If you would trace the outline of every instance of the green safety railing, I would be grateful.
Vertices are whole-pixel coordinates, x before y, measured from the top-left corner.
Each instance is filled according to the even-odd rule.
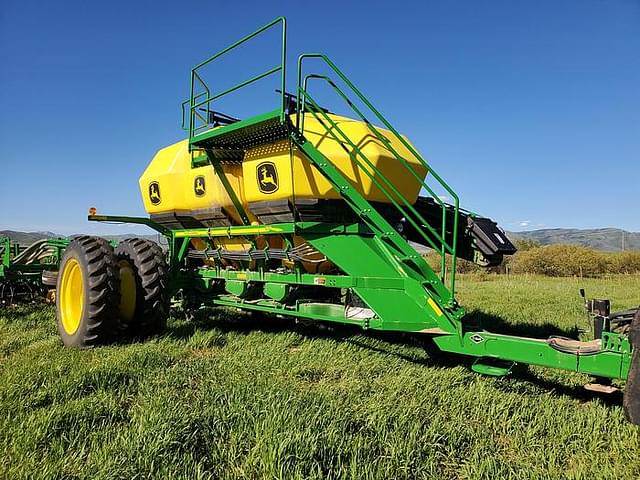
[[[455,291],[455,281],[458,220],[459,206],[459,197],[451,188],[432,168],[424,159],[365,97],[334,63],[322,54],[313,53],[300,55],[298,62],[296,127],[304,135],[304,112],[308,111],[315,117],[333,139],[340,143],[347,143],[355,154],[350,155],[355,162],[416,230],[432,249],[440,253],[441,260],[441,278],[445,282],[446,272],[446,253],[451,256],[450,288],[452,296]],[[422,216],[395,186],[369,159],[362,151],[331,118],[328,113],[316,103],[308,92],[308,82],[313,79],[325,81],[335,91],[395,157],[403,167],[410,171],[423,188],[430,194],[442,209],[442,218],[441,233],[437,232]],[[303,61],[308,58],[321,59],[349,88],[377,118],[427,170],[427,178],[431,175],[451,197],[454,203],[452,241],[446,242],[447,210],[444,202],[426,182],[426,178],[421,178],[402,156],[395,149],[387,137],[380,132],[329,76],[310,74],[302,78],[302,69]],[[426,235],[425,228],[433,237]]]
[[[11,243],[9,237],[0,237],[0,270],[4,267],[9,267],[11,259]]]
[[[274,20],[222,50],[195,66],[191,71],[190,98],[182,104],[182,127],[185,128],[184,113],[187,102],[189,106],[188,125],[190,144],[193,137],[209,127],[208,117],[212,102],[239,89],[279,72],[281,85],[280,112],[281,121],[285,122],[285,101],[286,51],[286,18],[280,16]],[[280,64],[240,83],[224,90],[213,94],[199,73],[202,68],[229,52],[264,32],[277,26],[281,26],[282,30],[280,57]],[[204,116],[200,111],[201,107],[205,109]]]

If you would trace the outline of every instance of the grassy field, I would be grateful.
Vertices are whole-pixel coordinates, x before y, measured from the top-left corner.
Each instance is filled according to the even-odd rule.
[[[395,336],[365,335],[349,329],[322,329],[264,317],[217,312],[191,323],[173,318],[165,335],[147,342],[82,351],[63,349],[56,332],[53,307],[21,306],[0,311],[0,478],[101,478],[225,478],[232,479],[353,478],[409,479],[458,478],[640,478],[640,434],[637,428],[624,422],[619,396],[597,398],[580,387],[589,379],[583,375],[532,368],[501,379],[478,376],[463,365],[446,365],[428,356],[417,342]],[[601,280],[488,277],[462,277],[458,296],[472,314],[482,316],[488,329],[499,329],[521,334],[547,336],[551,333],[572,333],[586,324],[576,289],[585,286],[589,295],[611,297],[614,308],[630,307],[640,302],[640,277],[617,277]]]

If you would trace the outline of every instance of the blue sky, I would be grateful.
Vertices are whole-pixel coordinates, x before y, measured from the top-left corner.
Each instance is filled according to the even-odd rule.
[[[406,134],[461,196],[462,206],[495,218],[507,230],[553,227],[618,227],[640,232],[640,0],[613,0],[350,2],[283,2],[125,1],[99,2],[4,0],[0,6],[0,228],[65,232],[123,233],[137,229],[86,223],[86,209],[93,205],[102,213],[144,215],[136,181],[157,149],[181,138],[179,104],[188,94],[189,70],[194,64],[279,14],[288,17],[290,68],[301,51],[324,51],[339,65],[398,129]],[[227,72],[247,72],[275,48],[271,44],[227,63]],[[242,114],[250,105],[240,98],[224,105],[229,114]],[[292,75],[288,76],[288,89],[294,90]]]

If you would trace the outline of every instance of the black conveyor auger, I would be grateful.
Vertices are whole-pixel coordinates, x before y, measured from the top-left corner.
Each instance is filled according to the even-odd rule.
[[[459,210],[458,215],[457,253],[460,258],[477,263],[486,267],[496,266],[501,263],[504,255],[511,255],[516,252],[516,248],[496,222],[488,218],[479,216],[467,211]],[[414,207],[425,220],[435,229],[441,228],[442,220],[442,212],[443,206],[430,197],[418,197]],[[402,219],[397,227],[409,241],[424,245],[424,239],[409,222]],[[446,223],[445,238],[447,242],[452,242],[453,232],[453,221],[456,214],[453,205],[444,204]],[[423,233],[429,234],[429,229],[423,229]],[[436,243],[437,239],[433,236],[432,240]]]

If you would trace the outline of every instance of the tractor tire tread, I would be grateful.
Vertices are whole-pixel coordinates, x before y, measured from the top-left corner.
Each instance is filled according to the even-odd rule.
[[[623,410],[627,420],[636,425],[640,425],[640,310],[638,310],[631,323],[628,336],[632,349],[632,358],[626,384],[623,393]]]
[[[73,335],[68,335],[64,330],[59,320],[58,327],[65,345],[86,348],[109,343],[115,340],[118,329],[119,275],[112,247],[106,240],[98,237],[83,235],[74,238],[67,247],[61,263],[61,272],[67,256],[74,252],[80,263],[84,263],[86,271],[85,288],[88,289],[85,308],[78,331]],[[62,275],[59,275],[57,288],[60,292],[60,282]]]
[[[129,328],[132,334],[140,336],[148,336],[158,333],[164,329],[168,315],[169,305],[166,288],[168,271],[164,253],[159,245],[149,240],[137,238],[130,238],[122,241],[116,248],[116,257],[118,261],[127,259],[133,267],[140,292],[133,321]]]

